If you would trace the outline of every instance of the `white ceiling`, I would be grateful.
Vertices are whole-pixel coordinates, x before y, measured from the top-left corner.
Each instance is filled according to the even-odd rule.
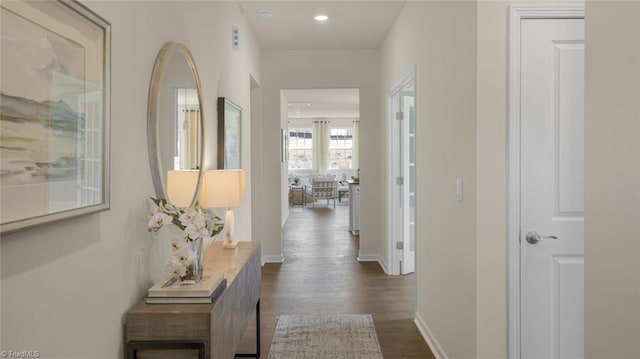
[[[301,118],[359,118],[359,89],[288,89],[282,91],[288,103],[288,118],[292,119]]]
[[[377,0],[373,1],[351,0],[338,0],[316,1],[307,0],[287,1],[248,1],[240,0],[238,2],[258,43],[263,50],[298,50],[375,49],[379,48],[402,8],[406,0]],[[297,90],[282,90],[288,102],[288,118],[359,118],[359,89],[295,89]],[[323,13],[329,16],[329,21],[321,24],[314,21],[313,16]],[[270,10],[273,14],[271,19],[264,19],[259,15],[259,10]]]
[[[352,0],[312,1],[308,0],[288,1],[273,1],[269,0],[255,1],[247,1],[239,0],[239,4],[244,13],[249,25],[259,44],[263,50],[316,50],[339,49],[376,49],[380,46],[404,4],[405,0],[370,1]],[[329,20],[321,25],[312,18],[320,12],[329,16]],[[272,10],[273,14],[272,19],[265,19],[259,16],[258,10]]]

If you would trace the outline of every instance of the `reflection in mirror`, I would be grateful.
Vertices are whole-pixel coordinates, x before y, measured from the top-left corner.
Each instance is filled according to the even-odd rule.
[[[175,88],[176,102],[176,117],[175,129],[176,137],[175,141],[176,145],[176,153],[174,156],[174,165],[173,169],[199,169],[199,154],[198,150],[200,147],[200,128],[199,124],[201,120],[200,115],[199,103],[196,88]]]
[[[203,138],[202,110],[200,85],[196,68],[189,50],[179,43],[167,43],[161,50],[157,57],[153,72],[149,98],[148,121],[148,132],[149,152],[152,174],[157,197],[166,199],[171,203],[181,207],[187,207],[194,204],[201,181]],[[182,171],[188,172],[189,181],[180,181],[181,188],[176,193],[176,188],[167,188],[176,186],[176,181],[169,181],[169,172]],[[177,178],[174,172],[172,178]]]

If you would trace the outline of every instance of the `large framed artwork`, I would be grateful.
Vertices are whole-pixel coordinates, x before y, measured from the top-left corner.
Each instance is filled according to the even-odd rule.
[[[1,1],[0,6],[1,27],[0,108],[0,233],[4,234],[33,226],[109,209],[109,131],[110,23],[76,1],[48,1]]]
[[[237,105],[227,98],[219,96],[217,105],[218,121],[218,169],[241,169],[241,133],[242,111],[241,107]]]

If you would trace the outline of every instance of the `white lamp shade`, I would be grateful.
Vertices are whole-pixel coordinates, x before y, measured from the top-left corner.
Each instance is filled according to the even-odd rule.
[[[197,170],[173,170],[167,172],[167,197],[168,202],[178,207],[189,207],[193,200],[197,186],[199,171]]]
[[[246,184],[245,171],[241,169],[234,169],[232,170],[212,170],[205,172],[204,180],[205,198],[206,207],[236,207],[242,204]]]

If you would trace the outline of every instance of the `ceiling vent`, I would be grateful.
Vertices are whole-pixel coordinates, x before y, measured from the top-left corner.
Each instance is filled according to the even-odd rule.
[[[259,16],[264,19],[271,19],[273,16],[273,11],[272,11],[268,9],[263,9],[258,11]]]

